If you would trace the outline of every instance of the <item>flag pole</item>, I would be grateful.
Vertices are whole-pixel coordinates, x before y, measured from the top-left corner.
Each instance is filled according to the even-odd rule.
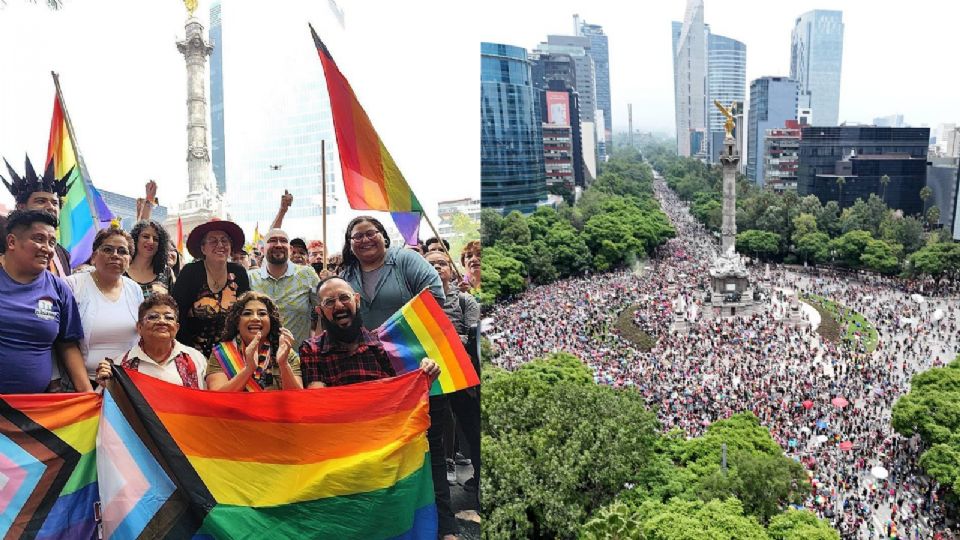
[[[451,263],[451,267],[457,280],[461,280],[463,277],[458,267],[457,263],[450,254],[445,245],[442,238],[434,226],[426,212],[423,212],[422,215],[430,227],[435,237],[439,240],[439,244],[444,254],[446,254]]]
[[[322,238],[323,246],[322,267],[322,271],[327,271],[327,256],[328,252],[327,237],[327,228],[326,224],[327,218],[326,175],[325,142],[322,138],[321,143],[321,172],[322,178],[321,182],[322,204],[323,209],[322,218]]]
[[[95,206],[87,178],[87,170],[79,148],[79,143],[74,132],[73,126],[63,97],[58,74],[51,70],[51,74],[55,84],[56,95],[60,108],[63,113],[68,132],[73,147],[73,151],[80,171],[80,177],[90,213],[93,218],[93,223],[95,230],[100,230],[100,217]]]

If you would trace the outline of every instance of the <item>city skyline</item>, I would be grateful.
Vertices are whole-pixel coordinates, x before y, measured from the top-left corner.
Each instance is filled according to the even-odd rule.
[[[905,122],[916,127],[960,120],[960,105],[943,90],[958,85],[960,78],[937,51],[949,50],[952,21],[960,17],[960,6],[944,1],[922,0],[910,4],[911,10],[860,0],[818,2],[799,0],[787,6],[752,0],[704,0],[704,20],[712,32],[743,42],[749,52],[746,74],[746,83],[764,76],[790,76],[791,33],[799,16],[814,9],[842,10],[844,29],[843,71],[840,94],[839,121],[869,123],[874,117],[903,114]],[[632,102],[634,130],[675,134],[673,73],[671,49],[671,22],[683,20],[686,0],[674,0],[633,8],[614,2],[594,2],[588,6],[572,0],[556,0],[545,10],[540,3],[518,4],[490,0],[478,15],[477,25],[483,28],[481,40],[532,48],[550,34],[572,33],[572,15],[603,27],[609,41],[613,126],[615,134],[627,129],[627,104]],[[897,32],[898,39],[877,39],[883,29]],[[898,76],[891,77],[890,69],[899,69]],[[924,28],[915,35],[911,28]]]
[[[0,68],[9,82],[0,91],[0,154],[20,171],[25,152],[35,161],[45,157],[54,93],[50,70],[57,71],[83,156],[96,187],[131,196],[141,196],[147,179],[158,180],[160,201],[174,212],[187,193],[186,140],[186,75],[183,57],[177,52],[176,42],[183,39],[187,12],[181,2],[155,3],[133,6],[119,0],[102,0],[94,2],[67,2],[59,11],[29,2],[9,2],[0,8],[0,51],[15,52],[0,55]],[[360,10],[351,0],[337,2],[346,14],[346,25],[342,27],[326,3],[316,4],[298,0],[297,6],[307,6],[312,17],[302,21],[302,47],[312,51],[311,62],[302,68],[322,70],[306,24],[312,22],[351,83],[378,132],[433,221],[438,224],[438,201],[479,196],[479,143],[473,123],[440,123],[431,119],[467,115],[466,107],[475,108],[475,69],[437,71],[436,66],[475,56],[477,41],[461,39],[454,27],[437,29],[430,36],[393,24],[400,17],[409,16],[409,6],[383,5],[375,12]],[[210,1],[202,1],[194,14],[209,32]],[[438,154],[433,138],[461,141]],[[266,203],[275,210],[284,187],[280,184]],[[12,207],[12,196],[0,189],[0,202]],[[450,41],[446,47],[433,47],[437,39]],[[461,91],[423,91],[424,86]],[[390,43],[390,47],[374,49],[371,43]],[[282,84],[284,76],[276,74],[276,84]],[[389,221],[387,214],[375,214]]]

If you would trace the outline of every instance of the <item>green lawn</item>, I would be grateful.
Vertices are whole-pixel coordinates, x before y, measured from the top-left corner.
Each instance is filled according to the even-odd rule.
[[[856,333],[860,332],[867,351],[872,353],[876,349],[879,339],[878,333],[874,326],[867,321],[861,314],[831,300],[815,295],[804,295],[804,299],[811,303],[818,311],[824,319],[820,326],[825,330],[819,333],[832,341],[840,340],[851,345],[856,342]],[[828,316],[839,325],[835,330],[831,324],[824,328],[823,325]]]
[[[615,325],[621,336],[622,336],[633,343],[644,352],[649,352],[656,344],[656,340],[634,324],[633,317],[634,312],[641,307],[636,304],[626,307],[620,314]]]

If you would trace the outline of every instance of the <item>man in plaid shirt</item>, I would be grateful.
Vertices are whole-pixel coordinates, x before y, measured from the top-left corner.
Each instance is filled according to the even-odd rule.
[[[309,389],[327,386],[340,386],[395,376],[395,372],[377,335],[363,328],[358,310],[360,303],[360,294],[354,291],[349,283],[338,277],[330,277],[320,282],[318,289],[319,305],[317,309],[323,330],[321,334],[303,342],[299,350],[304,387]],[[432,360],[424,358],[419,367],[434,379],[440,372],[439,366]]]

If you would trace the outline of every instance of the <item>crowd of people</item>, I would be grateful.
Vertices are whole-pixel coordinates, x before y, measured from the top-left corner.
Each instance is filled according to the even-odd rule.
[[[374,330],[423,290],[429,290],[443,308],[479,368],[477,337],[479,306],[473,294],[479,287],[480,244],[472,241],[462,251],[459,262],[467,268],[461,280],[447,241],[434,238],[412,246],[394,246],[382,222],[370,216],[358,216],[346,226],[340,258],[330,265],[322,242],[292,239],[280,226],[293,197],[284,193],[278,218],[266,235],[260,260],[244,250],[245,236],[238,224],[216,219],[192,229],[185,244],[193,261],[181,266],[181,256],[160,224],[149,219],[149,209],[155,204],[156,184],[147,183],[146,197],[139,203],[141,218],[129,233],[114,225],[96,232],[89,260],[73,265],[57,238],[59,211],[67,191],[66,178],[55,178],[52,166],[39,175],[28,161],[23,176],[7,165],[11,180],[3,179],[16,201],[16,209],[0,221],[4,236],[0,257],[0,309],[5,321],[0,327],[0,394],[100,390],[113,375],[115,365],[189,388],[212,391],[289,391],[359,383],[398,375]],[[431,427],[428,431],[440,538],[456,538],[458,528],[450,498],[447,459],[454,457],[454,419],[460,428],[463,453],[471,456],[474,474],[464,488],[477,493],[480,473],[478,388],[430,398]],[[429,357],[419,367],[433,378],[441,368]]]
[[[800,272],[784,267],[751,267],[751,281],[765,293],[763,301],[747,309],[743,316],[723,317],[707,301],[710,284],[708,270],[718,247],[711,234],[690,217],[687,207],[659,179],[654,192],[679,233],[649,260],[633,269],[574,278],[532,288],[510,303],[498,305],[491,314],[495,364],[511,369],[555,351],[578,355],[593,371],[597,383],[637,389],[656,410],[663,430],[679,428],[691,437],[701,435],[712,422],[743,411],[753,411],[788,456],[801,462],[809,473],[812,487],[804,505],[833,523],[844,538],[953,538],[958,528],[946,522],[940,503],[941,488],[921,473],[917,463],[919,441],[895,435],[890,425],[890,411],[897,397],[908,391],[911,375],[952,360],[960,351],[960,307],[955,296],[914,296],[922,290],[955,295],[956,285],[828,272]],[[808,315],[790,316],[790,304],[805,293],[818,295],[863,315],[880,332],[876,351],[869,351],[865,328],[855,334],[853,343],[827,341],[816,332]],[[652,338],[652,349],[618,333],[616,323],[625,309],[637,328]]]

